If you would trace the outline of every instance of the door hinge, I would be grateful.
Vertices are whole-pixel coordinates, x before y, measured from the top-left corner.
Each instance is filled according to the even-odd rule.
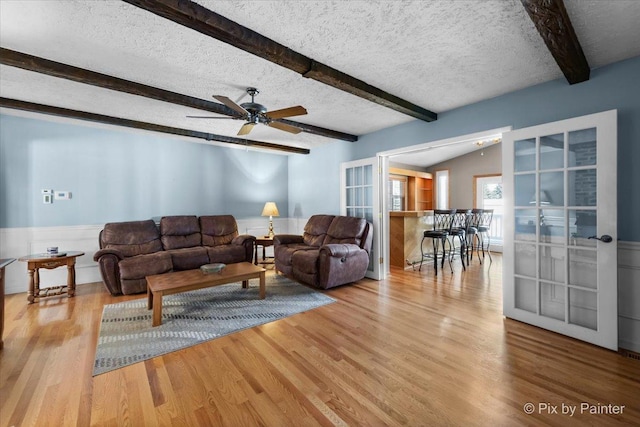
[[[383,264],[383,257],[380,257],[379,259],[379,263],[382,264]]]

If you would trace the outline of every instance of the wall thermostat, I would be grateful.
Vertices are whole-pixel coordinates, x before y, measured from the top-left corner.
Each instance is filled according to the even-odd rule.
[[[71,197],[71,192],[67,191],[55,191],[54,194],[54,198],[57,200],[69,200]]]

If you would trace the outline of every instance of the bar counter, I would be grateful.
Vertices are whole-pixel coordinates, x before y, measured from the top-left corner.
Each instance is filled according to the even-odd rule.
[[[432,228],[433,220],[433,210],[422,210],[418,211],[389,211],[390,237],[390,265],[398,267],[404,268],[415,262],[419,262],[421,258],[420,243],[425,230]]]

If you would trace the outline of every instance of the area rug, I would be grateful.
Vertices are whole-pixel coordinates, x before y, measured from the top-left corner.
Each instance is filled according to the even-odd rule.
[[[266,296],[264,300],[259,299],[259,281],[250,279],[249,289],[242,289],[240,282],[172,295],[163,298],[162,325],[152,328],[152,311],[147,309],[147,297],[104,306],[93,372],[94,376],[229,334],[241,330],[263,324],[334,302],[334,299],[305,286],[278,275],[268,275],[266,282]]]

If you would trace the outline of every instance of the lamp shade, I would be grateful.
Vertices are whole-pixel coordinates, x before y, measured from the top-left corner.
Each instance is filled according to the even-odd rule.
[[[277,206],[276,206],[275,202],[266,202],[263,209],[261,216],[279,216],[279,214]]]

